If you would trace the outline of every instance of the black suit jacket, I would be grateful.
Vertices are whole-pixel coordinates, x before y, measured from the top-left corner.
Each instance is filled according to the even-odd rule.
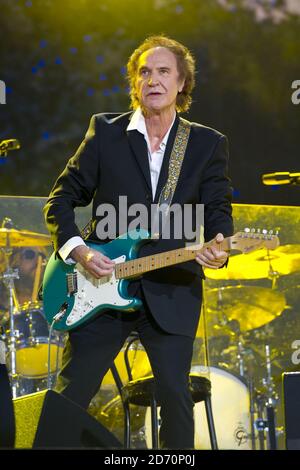
[[[136,130],[126,131],[132,112],[123,114],[100,114],[92,116],[85,138],[54,185],[44,210],[48,228],[52,236],[55,251],[57,251],[73,236],[80,235],[80,231],[74,220],[74,207],[79,206],[87,206],[93,199],[93,231],[88,238],[96,240],[97,208],[100,204],[109,203],[118,209],[119,195],[127,196],[128,207],[135,203],[142,203],[150,209],[151,202],[156,202],[168,176],[169,160],[180,118],[176,117],[169,136],[154,201],[152,195],[151,182],[146,143],[143,135]],[[205,204],[204,235],[206,242],[220,232],[227,236],[232,235],[233,231],[231,212],[231,192],[230,181],[227,175],[228,149],[226,137],[215,130],[192,122],[189,141],[172,203],[185,204]],[[160,326],[167,332],[194,336],[198,323],[202,296],[201,285],[202,269],[194,260],[186,263],[145,274],[141,281],[145,297],[152,314]],[[141,256],[183,247],[186,242],[172,238],[153,242],[141,247]]]

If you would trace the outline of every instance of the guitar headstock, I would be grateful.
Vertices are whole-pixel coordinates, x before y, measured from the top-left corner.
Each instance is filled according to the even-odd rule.
[[[280,243],[278,236],[278,231],[269,230],[263,229],[246,228],[242,233],[242,231],[238,232],[231,237],[230,238],[230,250],[237,250],[246,253],[257,250],[258,249],[265,248],[269,250],[272,250],[278,247]]]

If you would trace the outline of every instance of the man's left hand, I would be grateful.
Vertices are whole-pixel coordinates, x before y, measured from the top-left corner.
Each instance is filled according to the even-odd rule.
[[[196,257],[196,261],[201,265],[208,268],[214,269],[218,269],[224,265],[228,258],[228,252],[222,251],[216,247],[212,246],[206,248],[203,253],[198,253]],[[217,245],[221,243],[225,239],[222,233],[218,233],[214,239]]]

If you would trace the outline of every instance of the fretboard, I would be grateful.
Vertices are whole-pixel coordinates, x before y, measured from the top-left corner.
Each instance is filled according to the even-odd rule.
[[[115,270],[115,275],[117,279],[124,279],[142,275],[143,274],[155,270],[178,264],[195,259],[197,254],[198,253],[205,250],[209,246],[213,245],[219,250],[223,250],[228,251],[230,248],[230,237],[225,239],[218,245],[214,240],[202,245],[195,245],[147,256],[124,262],[117,264]]]

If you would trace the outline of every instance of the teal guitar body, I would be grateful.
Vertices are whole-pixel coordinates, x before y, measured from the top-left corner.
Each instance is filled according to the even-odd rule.
[[[73,329],[85,322],[95,315],[107,309],[114,309],[129,312],[139,309],[141,301],[128,295],[128,286],[130,279],[117,279],[115,274],[97,279],[93,277],[78,264],[68,264],[57,258],[53,252],[48,262],[44,274],[42,296],[43,294],[44,311],[47,321],[51,324],[56,317],[54,329],[65,331]],[[106,244],[101,245],[86,241],[87,245],[114,260],[116,264],[136,259],[141,245],[149,241],[149,233],[144,230],[127,233]]]

